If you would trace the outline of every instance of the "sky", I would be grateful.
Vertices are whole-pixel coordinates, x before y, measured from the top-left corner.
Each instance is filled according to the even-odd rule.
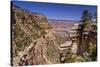
[[[80,20],[80,19],[82,15],[82,11],[86,9],[87,10],[91,12],[92,13],[93,13],[97,11],[97,7],[93,5],[82,5],[68,4],[50,3],[39,2],[35,2],[31,1],[33,2],[27,1],[17,1],[13,0],[13,4],[14,4],[24,9],[30,10],[31,12],[35,12],[40,13],[44,15],[49,19],[53,19],[64,20],[76,20],[74,21]]]

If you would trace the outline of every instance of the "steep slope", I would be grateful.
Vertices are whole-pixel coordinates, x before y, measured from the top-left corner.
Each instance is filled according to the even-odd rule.
[[[21,8],[14,5],[12,5],[11,8],[11,15],[12,29],[11,27],[12,31],[12,36],[11,34],[12,38],[11,51],[11,64],[14,65],[27,65],[40,64],[44,64],[59,63],[59,56],[58,49],[58,45],[56,41],[55,34],[55,32],[51,26],[49,25],[47,20],[45,16],[41,14],[37,13],[33,13],[27,10]]]

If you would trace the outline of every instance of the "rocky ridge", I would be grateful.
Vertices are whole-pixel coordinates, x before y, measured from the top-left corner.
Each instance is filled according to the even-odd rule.
[[[44,64],[59,63],[59,54],[58,47],[55,36],[55,32],[52,28],[48,23],[47,19],[44,15],[37,13],[33,13],[27,10],[21,8],[14,5],[12,5],[11,13],[12,23],[12,41],[11,50],[12,48],[11,57],[11,64],[16,66],[21,65],[29,65]]]

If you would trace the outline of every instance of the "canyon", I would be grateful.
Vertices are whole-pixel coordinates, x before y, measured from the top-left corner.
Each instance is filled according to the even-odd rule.
[[[31,12],[31,11],[24,9],[21,8],[17,6],[12,4],[11,9],[11,41],[11,65],[16,66],[32,65],[49,64],[56,64],[68,62],[75,62],[92,61],[90,60],[84,59],[82,55],[86,52],[89,45],[87,44],[91,43],[92,45],[95,44],[96,44],[96,38],[97,32],[91,29],[91,30],[83,32],[81,27],[82,25],[82,23],[78,21],[65,20],[61,20],[51,19],[46,18],[46,16],[40,13]],[[96,26],[94,23],[93,26]],[[89,38],[92,37],[93,37],[93,39]],[[94,45],[95,47],[97,46],[95,45]],[[82,34],[82,38],[81,36]],[[73,59],[74,57],[74,61]],[[87,43],[84,43],[85,42]]]

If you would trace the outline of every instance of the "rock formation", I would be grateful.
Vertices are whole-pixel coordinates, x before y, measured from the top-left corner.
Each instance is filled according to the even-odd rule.
[[[12,4],[11,7],[11,31],[12,29],[11,36],[11,65],[15,66],[24,65],[31,65],[48,64],[65,63],[78,62],[82,62],[93,61],[97,60],[97,27],[96,23],[91,23],[90,28],[89,27],[88,31],[82,31],[83,28],[82,27],[83,24],[81,23],[76,24],[74,23],[62,23],[61,19],[60,21],[55,20],[57,21],[51,20],[53,21],[47,20],[47,18],[43,14],[32,12],[28,10],[24,9],[21,8]],[[63,22],[65,22],[64,20]]]
[[[33,13],[27,10],[26,10],[14,5],[11,5],[11,21],[12,29],[11,27],[12,33],[11,32],[12,36],[11,34],[12,39],[11,48],[11,64],[15,66],[22,65],[31,65],[44,64],[59,63],[59,58],[58,45],[56,41],[55,35],[55,31],[53,29],[48,23],[47,19],[44,15],[37,13]]]

